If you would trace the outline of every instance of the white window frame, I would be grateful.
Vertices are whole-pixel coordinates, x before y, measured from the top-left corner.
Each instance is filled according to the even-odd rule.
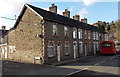
[[[64,35],[65,37],[69,35],[68,32],[68,27],[66,25],[64,28]],[[65,28],[66,28],[66,29],[65,30]]]
[[[65,43],[64,48],[65,46],[65,55],[69,55],[69,47],[69,43]],[[67,48],[68,51],[66,51],[66,49],[67,47],[68,49]]]
[[[53,43],[48,43],[48,57],[53,57],[54,55],[55,48],[55,44]],[[53,48],[53,52],[51,52],[50,53],[49,48]],[[51,44],[51,45],[50,46],[50,44]],[[52,54],[51,55],[51,53],[52,53]]]
[[[73,30],[73,38],[77,38],[77,28],[74,27]]]
[[[91,51],[91,46],[92,48],[91,43],[92,42],[88,42],[88,47],[89,45],[88,49],[89,47],[89,51]]]
[[[93,32],[93,40],[95,40],[96,39],[95,34],[95,32]]]
[[[88,39],[91,39],[91,31],[88,31]]]
[[[99,51],[99,42],[96,42],[96,50]]]
[[[86,40],[88,36],[87,35],[87,30],[84,30],[85,38]]]
[[[53,36],[56,36],[58,34],[57,31],[57,25],[55,24],[54,23],[52,28]]]
[[[98,40],[98,32],[96,32],[96,40]]]
[[[79,39],[82,39],[82,29],[78,29],[78,35]]]

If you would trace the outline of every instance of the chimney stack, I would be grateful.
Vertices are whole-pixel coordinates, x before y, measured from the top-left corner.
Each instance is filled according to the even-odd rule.
[[[6,26],[3,25],[2,28],[2,30],[6,30]]]
[[[50,8],[49,6],[49,11],[54,12],[52,13],[57,13],[57,6],[54,4],[52,4]]]
[[[64,13],[63,11],[63,16],[69,17],[70,19],[70,11],[67,10],[69,9],[65,9]]]
[[[87,18],[85,18],[80,20],[82,21],[80,22],[87,23]]]
[[[74,16],[73,17],[74,20],[78,20],[79,21],[80,20],[80,16],[77,14]]]

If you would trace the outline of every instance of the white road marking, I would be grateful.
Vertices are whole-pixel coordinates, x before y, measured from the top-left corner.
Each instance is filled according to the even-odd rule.
[[[67,76],[80,72],[84,70],[87,70],[89,68],[86,68],[79,70],[66,75]]]
[[[102,62],[94,64],[95,66],[106,62],[107,61],[102,61]]]
[[[101,63],[97,63],[93,65],[95,65],[95,66],[100,64]]]
[[[67,76],[80,72],[88,69],[89,68],[85,68],[80,70],[79,70],[66,75]],[[106,60],[99,63],[94,64],[95,66],[106,62],[106,61]],[[119,56],[115,56],[109,59],[113,59]]]
[[[99,63],[101,64],[106,62],[107,61],[103,61],[101,62]]]
[[[109,59],[113,59],[119,56],[116,56]]]

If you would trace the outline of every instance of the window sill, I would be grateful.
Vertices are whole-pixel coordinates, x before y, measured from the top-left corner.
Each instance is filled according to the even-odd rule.
[[[58,38],[58,36],[57,35],[53,35],[53,37]]]
[[[69,54],[65,54],[65,56],[69,56]]]
[[[69,38],[69,36],[65,36],[65,38]]]
[[[53,55],[49,55],[48,58],[53,58],[55,56]]]

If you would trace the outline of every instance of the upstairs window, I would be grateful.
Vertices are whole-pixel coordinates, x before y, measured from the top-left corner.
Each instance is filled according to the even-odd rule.
[[[95,34],[95,32],[93,32],[93,40],[95,40],[96,39]]]
[[[68,37],[68,27],[64,27],[64,33],[65,37]]]
[[[78,33],[79,39],[82,39],[82,29],[78,29]]]
[[[91,31],[88,31],[88,39],[91,39]]]
[[[87,39],[87,30],[84,31],[85,35],[85,39]]]
[[[57,34],[57,27],[54,23],[53,28],[53,35],[56,36]]]
[[[77,38],[77,28],[73,28],[73,38]]]
[[[96,32],[96,40],[98,40],[98,32]]]

